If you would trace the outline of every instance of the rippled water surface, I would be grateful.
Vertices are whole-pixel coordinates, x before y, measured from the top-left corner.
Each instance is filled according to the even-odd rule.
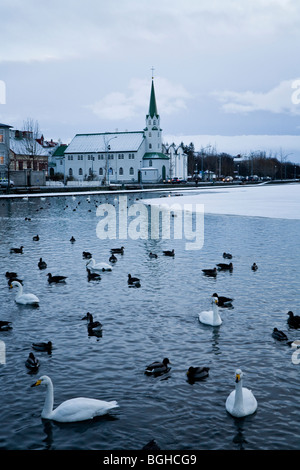
[[[185,240],[155,240],[151,239],[101,240],[96,235],[97,222],[96,206],[104,202],[114,203],[117,210],[116,196],[92,195],[89,202],[86,196],[69,196],[7,200],[0,200],[0,261],[1,265],[0,284],[1,320],[12,320],[13,329],[0,334],[6,348],[5,364],[0,364],[1,425],[0,430],[0,449],[118,449],[139,450],[153,437],[163,450],[232,449],[300,449],[300,365],[292,362],[293,349],[274,340],[271,335],[274,327],[285,331],[290,340],[300,339],[300,331],[289,329],[287,322],[288,309],[299,315],[299,220],[290,220],[205,214],[204,245],[200,251],[185,250]],[[39,376],[48,374],[54,383],[55,406],[70,397],[81,396],[118,401],[119,407],[106,416],[80,423],[61,424],[40,419],[46,389],[29,387]],[[225,410],[225,400],[234,387],[234,373],[238,366],[245,372],[244,386],[252,389],[258,402],[257,413],[242,420],[233,419]],[[112,272],[103,272],[101,280],[88,282],[82,251],[90,251],[96,261],[108,261],[111,247],[125,246],[124,256],[119,255]],[[199,311],[210,309],[210,297],[214,292],[234,298],[233,309],[221,309],[222,325],[214,328],[200,324],[198,317]],[[38,309],[15,304],[15,291],[8,289],[5,271],[16,271],[23,280],[25,292],[34,292],[41,300]],[[35,352],[41,363],[38,374],[30,374],[24,365],[33,341],[53,341],[53,354]],[[225,261],[221,255],[224,251],[233,253],[233,272],[220,272],[216,278],[204,277],[201,270]],[[144,375],[144,368],[149,362],[170,358],[172,369],[167,375],[155,378]],[[192,384],[187,381],[186,372],[190,365],[210,366],[210,376],[203,381]],[[83,316],[89,311],[104,325],[102,337],[89,336]],[[65,285],[47,284],[47,272],[68,276]],[[141,288],[129,288],[127,283],[128,272],[141,279]],[[10,254],[10,247],[24,245],[24,254]],[[47,271],[40,271],[37,266],[40,256],[48,263]],[[175,248],[175,258],[163,257],[162,250]],[[131,193],[128,205],[132,204],[138,196]],[[251,271],[252,262],[258,263],[258,272]],[[159,254],[157,259],[148,258],[150,251]],[[32,239],[37,233],[41,239],[37,242]],[[71,236],[75,236],[75,243],[70,243]]]

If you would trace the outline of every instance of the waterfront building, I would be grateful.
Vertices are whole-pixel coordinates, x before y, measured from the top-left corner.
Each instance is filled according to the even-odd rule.
[[[80,134],[76,134],[64,152],[65,160],[64,164],[65,178],[82,181],[87,180],[99,180],[102,184],[117,183],[152,183],[161,182],[173,177],[179,177],[187,180],[187,157],[182,146],[163,144],[162,131],[156,101],[154,82],[152,77],[149,108],[146,118],[146,127],[140,131],[113,132]]]

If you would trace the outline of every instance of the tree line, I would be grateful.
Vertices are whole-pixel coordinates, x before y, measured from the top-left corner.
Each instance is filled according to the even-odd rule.
[[[213,146],[208,146],[197,151],[193,143],[186,145],[182,143],[185,152],[188,156],[188,175],[195,175],[204,171],[212,171],[219,179],[226,176],[239,177],[244,177],[256,175],[261,178],[282,179],[294,179],[300,177],[300,165],[287,160],[288,155],[284,155],[281,151],[280,155],[270,153],[267,155],[265,151],[252,152],[245,156],[238,155],[234,156],[224,152],[218,153]]]

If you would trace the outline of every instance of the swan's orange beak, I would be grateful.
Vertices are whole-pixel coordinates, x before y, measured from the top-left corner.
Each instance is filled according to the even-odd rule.
[[[41,384],[41,380],[37,380],[34,384],[31,385],[31,387],[37,386]]]
[[[240,374],[236,374],[236,382],[237,384],[240,380]]]
[[[9,287],[11,290],[13,288],[12,284],[10,284]]]

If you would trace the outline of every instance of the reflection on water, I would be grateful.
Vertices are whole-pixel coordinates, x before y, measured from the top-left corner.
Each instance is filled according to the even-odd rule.
[[[274,327],[284,331],[291,341],[299,340],[300,331],[287,328],[287,310],[299,314],[298,278],[299,254],[295,249],[298,245],[299,221],[212,215],[205,215],[204,245],[201,250],[185,250],[185,240],[140,238],[134,239],[98,239],[96,232],[98,222],[97,207],[103,202],[117,205],[114,195],[83,196],[0,201],[0,258],[1,262],[0,283],[1,320],[10,320],[14,329],[0,332],[0,339],[6,346],[6,364],[0,364],[1,419],[0,436],[0,449],[140,449],[154,437],[161,449],[299,449],[300,380],[298,365],[292,362],[292,349],[276,342],[271,335]],[[83,423],[60,424],[41,419],[40,415],[45,399],[44,390],[33,392],[31,382],[43,374],[50,375],[54,385],[54,406],[69,398],[83,396],[118,401],[120,407],[107,416]],[[238,366],[245,372],[244,386],[253,390],[258,402],[258,410],[253,416],[240,420],[233,419],[225,410],[225,400],[234,387],[234,372]],[[198,313],[210,308],[211,294],[216,293],[234,298],[233,307],[219,310],[223,321],[220,327],[210,327],[199,322]],[[111,272],[101,272],[101,280],[88,280],[83,250],[90,252],[97,262],[109,262],[110,249],[125,246],[124,255],[118,255]],[[15,304],[15,291],[9,289],[4,273],[14,270],[23,281],[25,291],[34,293],[41,299],[38,309]],[[35,376],[29,374],[25,364],[33,342],[53,341],[52,353],[34,351],[41,364]],[[233,273],[219,272],[215,278],[204,277],[201,270],[223,262],[222,252],[233,253]],[[155,360],[161,361],[165,356],[171,360],[171,370],[167,375],[153,378],[144,375],[145,366]],[[189,384],[185,373],[191,365],[210,367],[209,378]],[[103,325],[100,335],[90,335],[84,317],[88,311]],[[47,272],[68,277],[65,284],[47,284]],[[141,288],[128,288],[128,273],[141,279]],[[24,245],[24,254],[10,254],[10,247]],[[38,262],[41,257],[47,262],[47,270],[39,270]],[[163,257],[163,250],[175,250],[175,257]],[[134,194],[127,199],[129,206],[137,200]],[[250,269],[254,261],[259,265],[256,273]],[[149,257],[150,252],[157,254],[157,258]],[[38,233],[39,241],[32,240]]]

